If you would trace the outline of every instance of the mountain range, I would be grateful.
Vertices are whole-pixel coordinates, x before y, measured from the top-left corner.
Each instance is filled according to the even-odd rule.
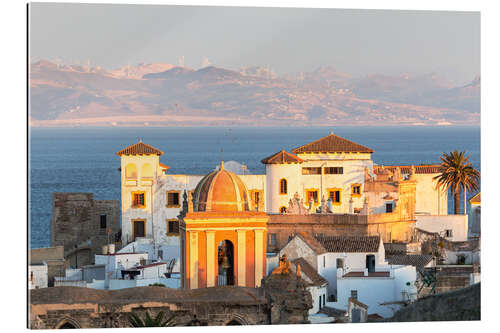
[[[270,126],[357,125],[480,125],[480,77],[473,79],[469,84],[457,86],[433,73],[427,75],[413,76],[408,75],[392,76],[377,74],[359,77],[337,71],[331,67],[320,67],[313,71],[279,76],[267,68],[259,67],[242,68],[238,71],[211,66],[196,70],[167,64],[140,64],[136,66],[127,66],[114,70],[78,65],[62,65],[44,60],[31,64],[29,76],[30,102],[29,122],[31,126],[71,126],[86,125],[109,126],[206,126],[229,125]]]

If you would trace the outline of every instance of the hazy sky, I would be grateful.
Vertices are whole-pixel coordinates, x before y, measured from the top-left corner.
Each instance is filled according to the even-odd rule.
[[[168,6],[72,4],[33,3],[31,7],[31,43],[30,53],[33,62],[42,59],[54,60],[58,58],[64,63],[87,62],[107,68],[116,68],[128,64],[159,62],[179,64],[179,57],[184,56],[185,67],[200,68],[204,56],[215,66],[233,69],[258,65],[272,67],[278,74],[313,70],[320,66],[330,65],[338,70],[357,75],[381,73],[392,75],[436,72],[453,81],[464,83],[471,80],[480,73],[480,13],[475,12],[399,11],[320,9],[200,7]]]

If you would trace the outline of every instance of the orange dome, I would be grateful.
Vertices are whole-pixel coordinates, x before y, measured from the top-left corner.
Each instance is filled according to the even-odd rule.
[[[195,212],[208,211],[249,211],[248,194],[246,187],[242,180],[235,174],[224,169],[223,162],[221,162],[221,166],[219,170],[215,170],[202,178],[196,187],[193,197],[193,207]]]

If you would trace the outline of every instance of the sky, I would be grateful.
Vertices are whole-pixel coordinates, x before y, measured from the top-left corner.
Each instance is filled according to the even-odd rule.
[[[180,57],[184,57],[184,66],[197,69],[210,62],[214,66],[237,70],[243,67],[268,66],[278,74],[305,72],[314,70],[321,66],[333,66],[336,70],[358,76],[373,74],[400,75],[422,75],[434,72],[457,83],[467,83],[480,73],[480,12],[369,10],[280,8],[200,7],[161,5],[121,5],[32,3],[30,9],[30,60],[35,61],[43,59],[65,63],[88,63],[108,69],[141,63],[169,63],[178,65]]]

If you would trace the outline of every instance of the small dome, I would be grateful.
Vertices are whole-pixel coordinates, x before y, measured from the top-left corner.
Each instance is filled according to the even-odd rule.
[[[236,174],[224,169],[223,161],[219,170],[215,170],[202,178],[196,187],[193,197],[193,207],[195,212],[210,211],[249,211],[248,196],[247,188],[243,182]]]

